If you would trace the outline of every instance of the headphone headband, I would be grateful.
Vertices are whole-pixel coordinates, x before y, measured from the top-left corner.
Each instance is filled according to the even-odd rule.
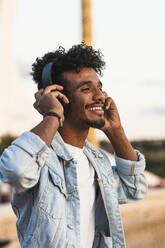
[[[42,73],[42,84],[43,88],[47,88],[46,87],[53,84],[52,79],[52,68],[55,62],[55,61],[51,62],[50,62],[44,66]]]

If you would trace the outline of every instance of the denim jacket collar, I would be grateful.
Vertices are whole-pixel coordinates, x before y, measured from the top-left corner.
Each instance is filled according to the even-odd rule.
[[[54,151],[56,152],[57,156],[58,156],[67,161],[72,160],[73,158],[71,154],[69,152],[59,132],[57,131],[54,137],[51,145]],[[97,148],[96,148],[90,143],[86,140],[85,141],[84,146],[84,150],[86,150],[86,149],[96,157],[100,157],[100,158],[104,156],[99,152]]]
[[[54,151],[56,152],[57,156],[67,161],[72,160],[73,158],[72,156],[67,149],[67,147],[66,147],[64,142],[59,132],[56,132],[56,133],[52,141],[52,144],[51,145]]]

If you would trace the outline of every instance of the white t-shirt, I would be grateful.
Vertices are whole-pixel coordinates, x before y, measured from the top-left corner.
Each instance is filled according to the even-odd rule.
[[[80,247],[83,248],[92,248],[94,238],[95,224],[95,192],[94,170],[88,159],[81,148],[75,147],[71,145],[65,143],[69,151],[73,157],[77,162],[77,170],[78,186],[80,201]]]

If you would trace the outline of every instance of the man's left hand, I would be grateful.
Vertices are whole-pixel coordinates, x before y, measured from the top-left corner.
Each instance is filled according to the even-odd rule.
[[[104,132],[114,130],[121,127],[121,125],[119,113],[117,109],[116,105],[112,98],[107,96],[106,92],[105,95],[106,93],[105,107],[104,111],[104,115],[105,125],[100,129]]]
[[[121,125],[120,118],[116,105],[112,98],[111,98],[107,96],[106,99],[105,104],[106,102],[104,116],[105,124],[101,129],[106,135],[109,139],[114,149],[114,150],[118,157],[128,160],[134,161],[138,161],[138,157],[127,138]]]

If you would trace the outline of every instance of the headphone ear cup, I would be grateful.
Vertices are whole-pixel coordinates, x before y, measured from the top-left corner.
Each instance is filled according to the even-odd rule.
[[[48,86],[54,84],[52,80],[52,69],[55,62],[56,61],[51,61],[53,62],[50,62],[44,66],[42,73],[42,85],[44,89]],[[68,113],[69,109],[69,104],[64,103],[61,99],[58,98],[58,99],[62,105],[64,109],[64,115],[66,115]],[[60,92],[62,93],[63,94],[67,97],[67,91],[64,90]],[[57,84],[64,86],[62,84],[58,82]]]

